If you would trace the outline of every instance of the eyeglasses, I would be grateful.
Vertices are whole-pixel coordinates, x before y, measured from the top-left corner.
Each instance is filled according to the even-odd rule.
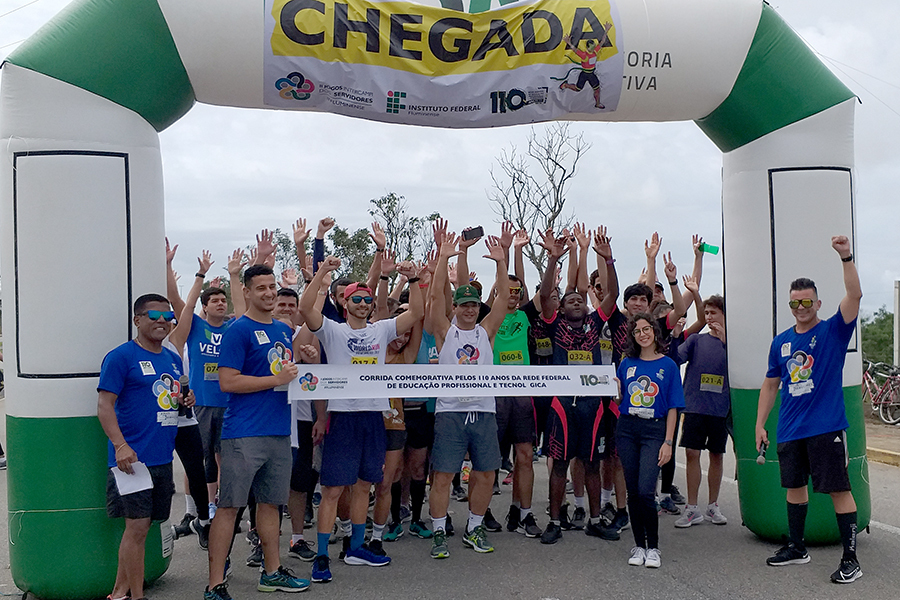
[[[522,289],[521,285],[517,287],[511,287],[509,288],[510,294],[515,294],[517,295],[521,294]]]
[[[808,298],[804,298],[799,300],[795,299],[789,301],[789,307],[792,309],[796,309],[801,306],[805,308],[810,308],[814,304],[814,300]]]
[[[175,320],[175,315],[174,311],[169,311],[149,310],[145,313],[140,313],[147,316],[151,321],[155,321],[162,317],[168,322]]]
[[[368,305],[372,304],[373,300],[372,296],[359,297],[361,296],[351,296],[350,300],[355,304],[359,304],[364,301]]]
[[[649,335],[653,333],[653,327],[649,325],[639,328],[635,328],[632,334],[636,337],[641,334]]]

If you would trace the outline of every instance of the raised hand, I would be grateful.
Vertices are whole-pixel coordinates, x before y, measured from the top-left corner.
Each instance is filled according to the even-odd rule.
[[[470,239],[464,239],[464,236],[460,236],[458,242],[460,251],[465,251],[474,244],[482,238],[478,237]],[[471,230],[471,228],[467,228],[463,230],[463,233],[467,231]]]
[[[165,238],[166,248],[166,259],[167,265],[171,266],[173,260],[176,254],[178,246],[177,243],[174,247],[170,247],[170,243],[167,237]]]
[[[606,227],[601,225],[594,233],[593,238],[593,249],[600,257],[607,261],[612,260],[611,239],[612,238],[607,236],[607,231]]]
[[[317,233],[317,238],[323,238],[326,233],[333,228],[335,224],[335,220],[330,217],[325,217],[318,222]]]
[[[320,264],[320,270],[324,270],[327,274],[338,269],[341,265],[341,261],[337,256],[330,255],[324,259]]]
[[[552,229],[549,228],[541,234],[540,246],[547,251],[550,256],[557,259],[561,257],[565,254],[566,248],[562,240],[555,237]]]
[[[671,255],[671,251],[667,254],[663,254],[663,258],[665,265],[664,271],[669,282],[675,281],[677,285],[677,270],[676,266],[672,260]],[[656,282],[651,282],[647,285],[652,285]]]
[[[699,287],[695,278],[691,275],[687,275],[682,277],[685,288],[689,291],[693,293],[699,293]]]
[[[260,234],[256,236],[258,257],[260,257],[263,261],[270,255],[274,255],[275,250],[274,237],[274,233],[266,229],[263,229]]]
[[[662,242],[662,240],[656,231],[652,235],[650,240],[645,240],[645,253],[648,259],[654,259],[654,261],[657,256]]]
[[[512,244],[514,249],[518,250],[522,248],[528,244],[530,240],[528,234],[524,229],[520,229],[515,233]]]
[[[454,232],[444,234],[440,247],[439,254],[440,257],[446,259],[458,253],[457,248],[457,244],[463,245],[462,244],[461,238],[457,237]]]
[[[241,248],[234,250],[234,251],[228,261],[227,270],[231,276],[235,276],[239,275],[243,267],[247,265],[244,252]]]
[[[222,276],[218,276],[214,278],[209,282],[210,287],[217,288],[222,288],[224,283],[224,279]]]
[[[498,263],[506,261],[506,252],[502,245],[499,237],[495,236],[488,236],[485,243],[489,253],[483,257],[493,260]]]
[[[397,265],[396,269],[400,275],[404,277],[408,280],[416,276],[417,270],[415,263],[411,261],[404,261]]]
[[[578,245],[581,250],[587,249],[590,245],[591,241],[590,236],[586,229],[584,223],[576,223],[574,227],[573,233]]]
[[[501,226],[501,235],[499,236],[499,240],[502,247],[507,250],[511,247],[514,239],[515,230],[513,224],[509,221],[504,221]]]
[[[204,275],[208,272],[211,266],[214,262],[211,258],[211,253],[206,250],[202,250],[202,256],[198,258],[199,267],[198,272]]]
[[[435,271],[437,263],[438,253],[437,249],[433,249],[426,254],[425,262],[423,267],[423,271],[433,275]]]
[[[703,244],[703,240],[701,236],[695,233],[692,237],[692,246],[695,257],[702,257],[703,253],[701,249]]]
[[[446,219],[438,217],[432,224],[433,239],[437,248],[439,248],[447,232],[447,227],[448,225]]]
[[[292,268],[287,268],[282,271],[281,276],[280,286],[284,288],[292,288],[298,285],[298,275],[296,270]]]
[[[369,236],[375,244],[377,250],[381,250],[385,249],[386,245],[386,238],[385,233],[381,225],[376,221],[371,224],[372,232]]]
[[[851,249],[850,242],[847,236],[840,235],[831,237],[832,246],[843,260],[851,255]]]
[[[389,248],[385,248],[382,259],[381,268],[381,276],[388,276],[397,270],[396,256]]]
[[[577,251],[578,245],[574,235],[568,228],[564,228],[561,235],[560,239],[564,244],[568,251]]]
[[[270,268],[274,268],[276,260],[274,253],[265,257],[262,264]]]
[[[292,224],[293,239],[295,244],[298,248],[303,248],[312,230],[307,229],[307,221],[303,218],[298,218],[296,223]]]

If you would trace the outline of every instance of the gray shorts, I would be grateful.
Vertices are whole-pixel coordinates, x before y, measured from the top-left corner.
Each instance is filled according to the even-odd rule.
[[[242,507],[247,505],[251,488],[258,503],[277,505],[287,504],[292,470],[292,457],[290,436],[263,436],[228,439],[221,439],[221,468],[218,506],[228,508]]]
[[[435,472],[456,473],[460,471],[467,452],[472,462],[473,471],[493,471],[500,468],[501,460],[495,413],[477,412],[442,412],[435,415],[435,434],[432,455],[432,465]]]
[[[221,433],[224,415],[226,407],[194,406],[194,412],[198,421],[205,456],[214,458],[213,453],[220,453],[221,443]]]

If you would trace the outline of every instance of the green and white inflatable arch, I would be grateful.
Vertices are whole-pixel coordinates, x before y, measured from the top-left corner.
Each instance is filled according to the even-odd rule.
[[[482,127],[560,119],[608,121],[694,120],[723,152],[723,212],[730,363],[742,513],[746,526],[764,538],[778,538],[788,529],[774,452],[764,467],[755,465],[754,428],[757,398],[772,334],[792,323],[786,304],[788,282],[801,275],[814,277],[829,311],[844,293],[828,240],[834,232],[854,232],[854,97],[768,5],[758,0],[521,0],[449,0],[415,3],[353,0],[77,0],[6,59],[0,108],[3,316],[6,360],[10,559],[16,585],[43,598],[84,598],[105,596],[114,580],[119,527],[105,517],[105,438],[96,418],[96,385],[100,361],[108,350],[133,336],[128,307],[138,294],[164,289],[164,193],[158,133],[187,113],[195,101],[233,106],[330,111],[369,119],[445,127]],[[860,393],[861,363],[854,338],[844,376],[850,431],[851,476],[862,528],[869,524],[870,507]],[[558,86],[578,79],[581,59],[566,50],[562,36],[568,32],[585,51],[587,39],[598,41],[599,109],[587,81],[580,92]],[[839,538],[829,498],[813,496],[807,530],[810,541],[833,541]],[[164,524],[148,538],[147,575],[150,580],[165,572],[172,547]],[[59,311],[59,291],[43,285],[48,272],[78,274],[63,293],[69,310]],[[53,569],[47,569],[48,543],[65,531],[66,543],[53,545]]]

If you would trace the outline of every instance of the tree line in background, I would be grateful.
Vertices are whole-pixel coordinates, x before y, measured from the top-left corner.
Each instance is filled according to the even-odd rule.
[[[863,358],[872,362],[893,364],[893,323],[894,315],[883,306],[873,314],[861,316],[860,323],[862,338],[862,346]]]

